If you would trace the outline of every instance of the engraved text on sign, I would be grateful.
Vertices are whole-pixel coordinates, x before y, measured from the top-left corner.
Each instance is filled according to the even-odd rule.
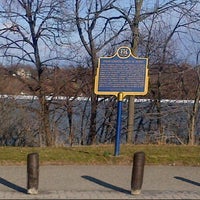
[[[129,57],[125,59],[121,59],[118,57],[114,57],[111,59],[105,58],[101,58],[100,62],[99,81],[98,90],[101,91],[108,91],[129,92],[143,92],[144,90],[146,71],[146,60],[140,59],[136,59],[132,57]]]

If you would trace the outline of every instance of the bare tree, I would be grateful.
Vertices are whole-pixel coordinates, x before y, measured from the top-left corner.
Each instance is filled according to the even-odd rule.
[[[197,84],[195,94],[194,103],[192,107],[192,110],[189,115],[189,126],[188,143],[190,145],[194,145],[195,143],[195,136],[197,124],[197,121],[199,113],[199,109],[200,93],[200,69],[199,60],[199,56],[200,50],[197,54],[196,63],[196,73],[198,78],[197,81],[198,81]]]
[[[64,0],[51,0],[47,1],[39,0],[35,1],[31,0],[1,0],[0,14],[1,20],[0,35],[1,41],[0,46],[1,52],[1,56],[9,64],[12,62],[20,64],[26,62],[34,66],[37,70],[36,76],[32,76],[33,84],[29,84],[28,87],[32,94],[38,97],[40,108],[38,113],[39,119],[41,123],[40,128],[40,133],[42,137],[42,142],[44,145],[51,146],[55,144],[55,139],[53,131],[51,130],[49,114],[50,110],[50,102],[46,98],[46,92],[44,87],[46,80],[45,73],[44,72],[47,66],[52,66],[53,61],[64,58],[56,49],[56,44],[61,50],[61,46],[66,42],[66,33],[69,29],[70,24],[66,16],[66,12],[68,12],[68,2]]]
[[[186,29],[186,33],[190,28],[188,27],[192,26],[198,22],[200,20],[190,16],[191,13],[194,12],[194,9],[197,3],[198,2],[193,2],[193,3],[185,1],[185,5],[181,4],[177,4],[175,8],[174,6],[173,9],[175,9],[179,16],[175,22],[173,27],[169,27],[169,31],[170,30],[168,34],[166,34],[166,37],[164,41],[161,55],[160,64],[157,81],[157,92],[158,90],[157,103],[158,113],[162,114],[161,107],[161,100],[162,96],[161,91],[162,83],[161,74],[163,70],[163,67],[165,63],[169,62],[169,57],[170,53],[169,48],[170,50],[171,41],[173,41],[174,36],[178,35],[179,37],[182,31]],[[164,136],[162,124],[162,118],[160,117],[157,122],[161,136]],[[193,131],[189,130],[189,143],[192,144],[194,143],[194,133]],[[193,122],[192,122],[195,118],[195,116],[191,114],[191,124],[193,124]],[[197,108],[194,104],[194,112],[197,113]],[[189,16],[190,20],[186,20]],[[193,125],[191,125],[190,129],[192,129]],[[191,133],[191,131],[192,132],[192,136]]]
[[[133,50],[133,54],[138,55],[136,54],[142,55],[149,58],[151,64],[159,63],[159,68],[157,80],[157,95],[155,100],[156,102],[157,111],[160,115],[157,120],[158,129],[161,134],[163,134],[163,129],[161,119],[161,101],[162,97],[161,90],[162,84],[161,75],[164,65],[171,61],[168,59],[173,59],[173,55],[174,56],[170,50],[173,45],[175,36],[179,38],[182,33],[183,29],[188,27],[189,25],[197,22],[199,20],[196,18],[191,18],[192,12],[194,8],[198,3],[197,1],[190,1],[186,0],[181,2],[176,0],[170,1],[166,1],[160,2],[159,0],[153,5],[149,7],[143,4],[143,0],[139,1],[135,1],[134,4],[129,6],[128,9],[124,9],[118,6],[115,7],[123,16],[127,21],[129,25],[130,35],[130,45]],[[134,142],[133,132],[134,110],[134,97],[131,97],[129,101],[128,131],[128,142],[131,142],[131,137]],[[172,13],[177,17],[173,22],[168,21],[169,25],[167,27],[165,23],[162,18],[169,19]],[[160,26],[160,30],[161,32],[154,36],[151,34],[156,32],[155,31],[156,26]],[[159,40],[160,34],[162,34],[162,42],[158,46],[155,41]],[[191,21],[185,21],[190,16]],[[143,30],[139,32],[139,28]]]
[[[106,52],[106,47],[110,46],[112,41],[124,30],[125,22],[120,26],[116,26],[116,20],[121,18],[115,14],[114,16],[110,14],[113,9],[113,3],[117,0],[111,0],[101,1],[103,0],[88,1],[76,0],[75,7],[76,24],[81,42],[84,48],[87,52],[90,58],[90,65],[92,68],[92,77],[91,81],[92,89],[90,96],[91,96],[91,104],[90,127],[90,132],[88,138],[88,144],[94,144],[96,139],[96,126],[97,104],[97,97],[94,93],[94,79],[96,74],[96,70],[98,65],[98,57]],[[117,23],[119,24],[119,20]]]

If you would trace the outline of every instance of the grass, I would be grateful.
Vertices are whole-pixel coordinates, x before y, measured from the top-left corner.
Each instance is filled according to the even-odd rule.
[[[93,146],[87,146],[65,147],[44,148],[40,147],[35,148],[27,147],[0,147],[0,165],[26,165],[27,155],[34,152],[39,153],[40,159],[40,164],[43,165],[49,164],[53,165],[65,165],[63,164],[74,165],[131,165],[133,161],[133,156],[135,152],[142,151],[146,154],[146,165],[181,165],[196,166],[200,166],[200,146],[166,145],[121,145],[120,150],[120,156],[113,156],[114,152],[114,145],[95,145]]]

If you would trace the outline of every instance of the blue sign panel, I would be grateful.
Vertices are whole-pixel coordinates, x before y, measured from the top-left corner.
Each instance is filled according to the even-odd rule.
[[[99,59],[99,66],[97,72],[95,87],[95,92],[96,94],[105,95],[116,95],[117,97],[117,94],[122,92],[126,95],[143,95],[147,93],[148,80],[147,59],[148,58],[137,58],[131,55],[131,53],[126,56],[122,57],[118,49],[118,53],[115,56],[111,57],[104,57]],[[126,50],[124,47],[123,51],[124,53],[124,49]]]
[[[100,61],[100,69],[99,78],[98,91],[109,91],[128,92],[144,92],[145,82],[146,64],[146,60],[139,59],[139,60],[132,57],[130,57],[126,59],[122,59],[116,56],[110,59],[106,58],[101,58]]]

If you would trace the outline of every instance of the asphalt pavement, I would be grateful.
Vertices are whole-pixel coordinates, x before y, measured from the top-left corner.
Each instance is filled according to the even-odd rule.
[[[200,199],[200,167],[170,166],[145,166],[143,183],[141,193],[138,195],[131,195],[131,184],[132,166],[122,166],[108,165],[104,166],[90,165],[61,165],[63,166],[55,165],[49,165],[47,166],[40,166],[39,171],[39,187],[38,194],[34,195],[27,194],[27,171],[26,166],[0,166],[0,199]]]

